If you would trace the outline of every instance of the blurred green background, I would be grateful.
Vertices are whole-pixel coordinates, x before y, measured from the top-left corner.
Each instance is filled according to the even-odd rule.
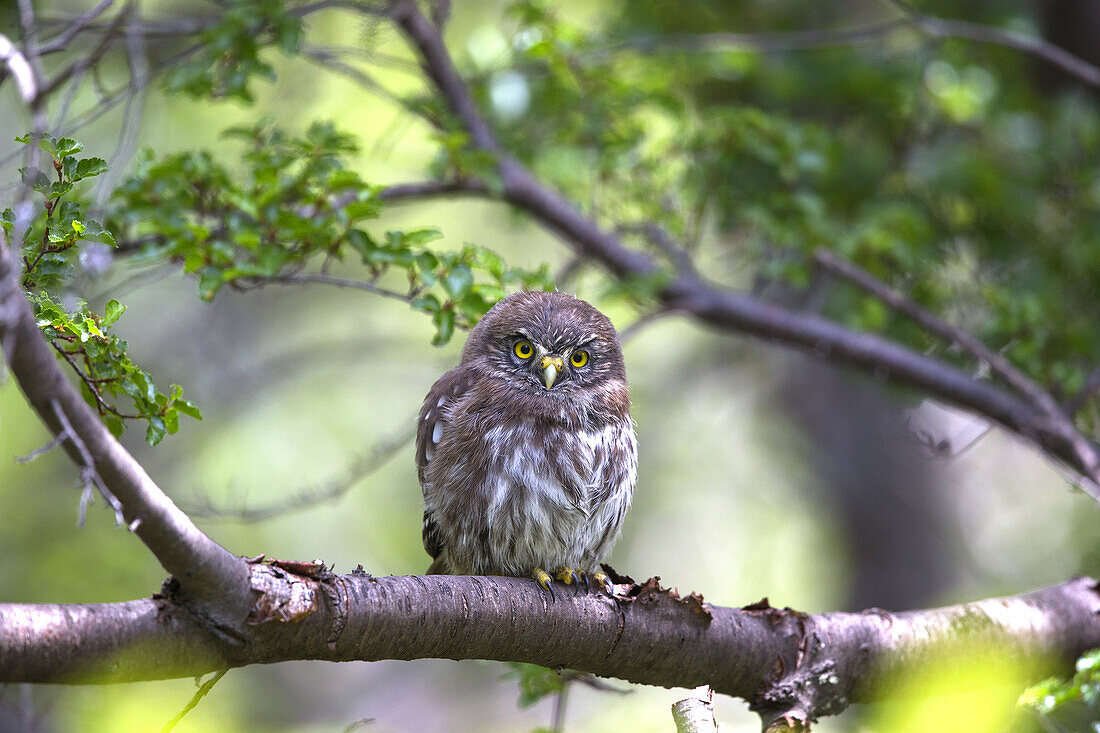
[[[928,455],[911,435],[912,424],[962,445],[983,428],[971,418],[900,399],[875,381],[763,343],[709,331],[671,316],[636,331],[624,345],[640,448],[640,475],[633,508],[610,562],[618,571],[702,594],[712,604],[743,605],[762,598],[810,612],[878,606],[899,609],[1013,594],[1095,570],[1099,536],[1095,502],[1074,491],[1033,449],[995,430],[950,459]],[[195,282],[165,264],[122,264],[83,284],[82,294],[97,308],[112,294],[130,307],[115,329],[129,341],[133,358],[164,384],[181,383],[205,416],[152,449],[132,430],[122,440],[177,503],[187,508],[260,508],[340,477],[358,457],[407,433],[432,382],[458,361],[463,334],[441,349],[432,347],[430,321],[402,304],[351,291],[275,287],[244,294],[224,290],[209,304],[198,301]],[[500,663],[426,661],[361,664],[290,663],[233,670],[177,728],[181,731],[340,731],[358,719],[374,718],[369,731],[531,730],[549,723],[552,700],[519,710],[516,686]],[[10,378],[0,392],[0,602],[106,602],[149,596],[164,576],[151,555],[96,502],[83,528],[77,528],[78,473],[56,450],[24,466],[13,461],[49,440]],[[887,91],[904,85],[903,68],[922,66],[923,97],[945,90],[939,114],[962,122],[962,137],[1012,123],[1006,97],[1028,95],[1024,62],[982,50],[956,68],[917,42],[869,51],[871,58],[822,60],[822,52],[794,52],[783,65],[749,51],[726,58],[723,82],[700,82],[696,98],[725,97],[805,117],[862,98],[876,120],[899,113]],[[422,181],[436,151],[426,126],[342,78],[270,50],[278,80],[254,85],[257,103],[196,101],[153,85],[143,103],[138,144],[167,153],[205,147],[229,158],[240,150],[217,137],[223,128],[267,115],[292,132],[329,118],[363,143],[354,166],[368,182]],[[410,444],[340,499],[259,523],[199,515],[202,529],[235,553],[301,560],[320,558],[343,573],[360,564],[374,575],[420,573],[428,566],[420,539],[421,506]],[[802,2],[673,4],[605,1],[560,3],[557,12],[578,27],[613,27],[625,34],[712,30],[758,31],[859,24],[885,13],[881,3],[840,3],[826,11]],[[35,730],[111,731],[160,729],[194,693],[192,679],[116,686],[7,688],[0,701],[35,713]],[[446,249],[471,243],[496,250],[517,266],[563,269],[571,254],[561,242],[499,204],[464,200],[388,208],[373,229],[438,225]],[[1006,685],[992,692],[912,704],[877,705],[822,722],[819,730],[925,730],[947,710],[972,710],[966,730],[1001,730],[1027,723],[1006,721],[1020,687],[1008,670]],[[621,696],[573,686],[566,725],[569,731],[671,730],[669,707],[684,691],[633,687]],[[446,39],[467,68],[490,69],[510,45],[515,27],[496,2],[455,2]],[[311,20],[309,38],[328,44],[362,44],[409,59],[395,31],[331,13]],[[602,307],[621,330],[640,317],[624,300],[607,298],[603,275],[589,269],[564,288]],[[984,2],[968,9],[976,17],[1040,33],[1042,20],[1028,4]],[[89,153],[111,158],[123,119],[119,108],[78,132]],[[10,82],[0,87],[0,141],[26,132],[29,122]],[[721,698],[717,715],[726,730],[757,730],[759,723],[740,701]],[[714,250],[704,253],[734,282],[750,286],[756,269]],[[146,0],[140,10],[152,16],[214,11],[211,4]],[[379,69],[378,78],[400,93],[420,88],[406,71]],[[91,5],[63,0],[34,4],[43,18],[82,11]],[[1027,98],[1032,106],[1076,105],[1094,117],[1093,97]],[[1,171],[0,192],[9,198],[18,180],[14,161]],[[113,158],[115,184],[131,160]],[[0,142],[2,157],[18,146]],[[718,215],[708,230],[724,231]]]

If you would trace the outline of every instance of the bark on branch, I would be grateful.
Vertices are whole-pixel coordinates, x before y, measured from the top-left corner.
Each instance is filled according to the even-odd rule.
[[[768,724],[781,720],[804,724],[819,716],[838,714],[850,704],[888,698],[895,680],[923,664],[975,658],[1026,665],[1038,675],[1062,664],[1066,670],[1080,653],[1100,644],[1100,600],[1095,579],[1081,578],[1027,594],[925,611],[806,614],[761,603],[740,609],[707,606],[697,594],[683,598],[656,583],[617,585],[615,598],[559,588],[554,601],[530,579],[452,576],[373,577],[361,572],[338,576],[323,571],[323,566],[252,564],[248,642],[234,645],[218,639],[170,592],[147,600],[95,605],[0,604],[0,683],[27,682],[103,683],[193,676],[228,667],[302,659],[333,661],[436,658],[519,661],[584,671],[650,685],[688,687],[703,685],[748,700]]]

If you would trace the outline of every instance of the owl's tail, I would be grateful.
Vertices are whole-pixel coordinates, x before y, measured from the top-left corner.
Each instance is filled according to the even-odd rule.
[[[433,561],[425,573],[430,575],[435,574],[449,574],[443,562],[442,555]]]

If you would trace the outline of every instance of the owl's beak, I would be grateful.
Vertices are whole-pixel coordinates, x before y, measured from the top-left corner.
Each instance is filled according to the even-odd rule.
[[[542,372],[542,380],[546,388],[550,389],[556,381],[564,366],[563,360],[559,356],[547,355],[542,357],[539,366]]]

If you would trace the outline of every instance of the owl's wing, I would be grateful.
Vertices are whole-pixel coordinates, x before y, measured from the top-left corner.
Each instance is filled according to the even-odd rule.
[[[420,484],[424,487],[428,467],[439,443],[443,438],[447,428],[451,406],[467,392],[477,376],[469,367],[459,366],[443,375],[433,386],[426,397],[418,418],[416,437],[416,459]],[[422,536],[425,549],[434,560],[442,551],[442,543],[436,523],[429,508],[424,512]]]

